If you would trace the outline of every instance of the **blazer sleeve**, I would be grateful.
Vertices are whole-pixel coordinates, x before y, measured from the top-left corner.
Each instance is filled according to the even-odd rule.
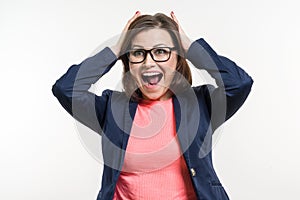
[[[187,53],[187,57],[196,68],[205,70],[214,78],[216,83],[218,87],[216,88],[210,85],[203,87],[195,87],[196,93],[198,90],[202,90],[202,94],[204,93],[207,102],[209,106],[213,128],[217,128],[219,126],[233,115],[242,105],[246,99],[250,92],[253,82],[252,78],[241,68],[235,63],[229,59],[223,56],[218,55],[205,40],[201,38],[192,43]]]
[[[65,110],[77,120],[90,128],[100,134],[102,132],[101,128],[103,124],[103,119],[106,111],[106,107],[110,94],[113,91],[107,90],[104,91],[101,96],[98,96],[93,93],[88,91],[92,84],[93,84],[106,73],[107,73],[116,62],[117,58],[113,52],[107,47],[101,51],[93,56],[86,59],[82,62],[80,64],[72,65],[63,76],[58,79],[52,87],[52,91],[54,95],[58,100]]]

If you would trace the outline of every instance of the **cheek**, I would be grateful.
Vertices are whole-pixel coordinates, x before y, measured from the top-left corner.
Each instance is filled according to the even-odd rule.
[[[173,60],[168,60],[170,61],[166,63],[165,67],[166,71],[170,72],[174,72],[176,70],[177,64],[177,59],[171,59]]]
[[[129,66],[129,72],[133,75],[135,71],[135,70],[134,66],[130,65]]]
[[[138,78],[138,70],[139,70],[138,66],[130,65],[129,68],[129,72],[135,80]]]
[[[172,54],[170,59],[169,62],[169,66],[172,70],[176,70],[177,62],[177,54]]]
[[[172,63],[172,67],[171,67],[173,71],[175,71],[177,67],[177,61],[173,62],[175,63]]]

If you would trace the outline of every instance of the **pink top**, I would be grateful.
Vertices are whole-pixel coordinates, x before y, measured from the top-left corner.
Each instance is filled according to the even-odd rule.
[[[119,179],[118,179],[114,196],[114,200],[153,199],[191,200],[196,199],[196,197],[187,167],[181,152],[176,133],[175,121],[173,109],[172,98],[165,101],[154,101],[150,103],[142,103],[138,105],[130,135],[125,155],[124,164]]]

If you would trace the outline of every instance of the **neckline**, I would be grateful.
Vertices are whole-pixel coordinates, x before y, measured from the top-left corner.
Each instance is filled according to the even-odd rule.
[[[165,100],[148,100],[144,99],[138,104],[143,105],[151,105],[149,106],[154,105],[161,104],[159,105],[164,104],[170,104],[168,103],[172,102],[173,98],[172,97]]]

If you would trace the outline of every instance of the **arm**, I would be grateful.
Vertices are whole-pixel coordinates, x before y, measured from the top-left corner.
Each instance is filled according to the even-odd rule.
[[[242,105],[250,92],[253,82],[252,78],[241,68],[228,58],[221,56],[217,55],[217,54],[204,39],[200,39],[192,43],[187,53],[187,57],[197,68],[206,70],[215,80],[218,88],[207,87],[206,96],[207,101],[211,104],[211,114],[214,127],[218,127],[220,125],[226,120],[230,118]]]
[[[116,62],[124,40],[124,36],[131,22],[140,16],[140,12],[136,12],[134,16],[130,19],[128,21],[119,39],[115,45],[109,48],[107,47],[95,55],[86,59],[80,64],[71,66],[65,74],[59,79],[55,83],[52,88],[52,91],[66,111],[79,121],[89,127],[96,132],[101,133],[101,128],[103,125],[103,120],[105,113],[109,96],[112,91],[108,90],[104,91],[100,97],[88,91],[91,85],[98,81],[105,73],[107,73]]]
[[[213,86],[199,87],[195,88],[195,91],[205,95],[206,101],[210,108],[211,120],[213,129],[215,129],[232,116],[242,105],[246,99],[251,89],[253,82],[252,78],[242,69],[239,67],[232,61],[225,57],[217,55],[215,52],[204,39],[200,39],[194,42],[191,41],[187,36],[180,25],[173,11],[171,13],[172,19],[178,24],[178,28],[181,38],[182,45],[186,52],[187,57],[197,68],[206,70],[215,80],[218,88],[214,88]]]
[[[113,52],[108,48],[106,48],[101,51],[95,55],[86,59],[81,63],[77,65],[72,65],[64,75],[56,81],[52,88],[52,92],[57,98],[60,103],[68,113],[72,115],[76,119],[98,133],[101,133],[101,130],[99,122],[102,122],[106,107],[107,100],[109,95],[109,91],[107,90],[103,92],[102,96],[98,96],[88,91],[91,85],[93,84],[106,73],[110,70],[117,60],[117,58]],[[97,106],[95,106],[95,102],[97,102]]]

